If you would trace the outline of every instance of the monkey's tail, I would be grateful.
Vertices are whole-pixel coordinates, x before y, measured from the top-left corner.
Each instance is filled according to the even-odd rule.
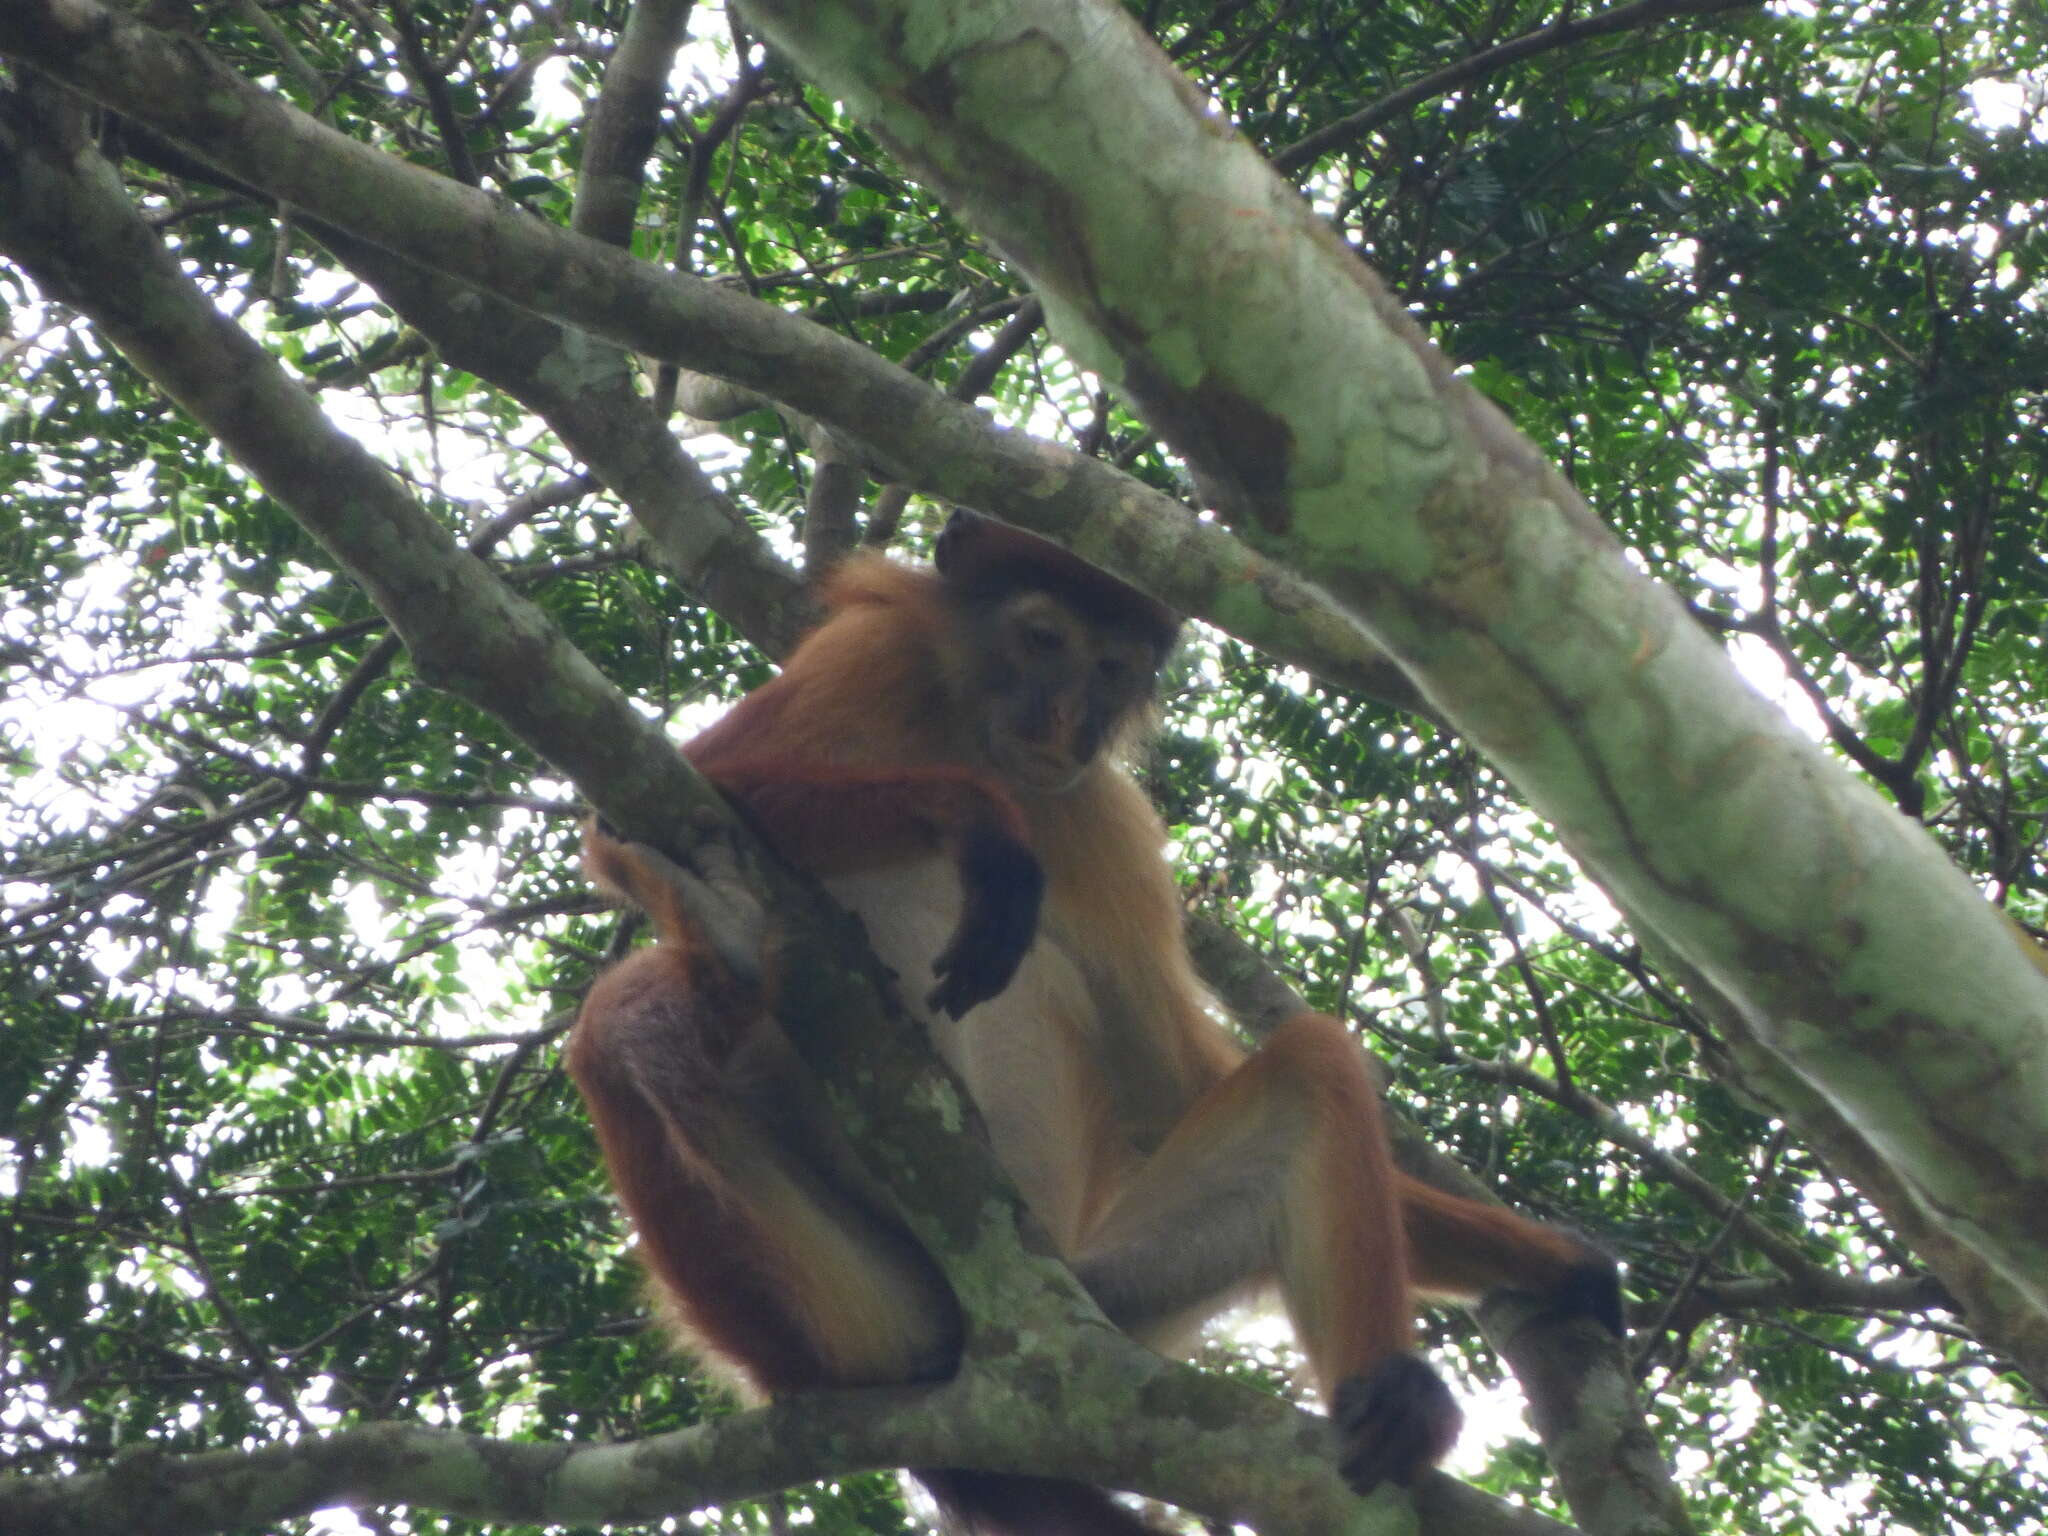
[[[1162,1536],[1159,1530],[1102,1490],[1081,1483],[1033,1476],[948,1469],[916,1471],[915,1475],[940,1505],[948,1529],[962,1536]]]

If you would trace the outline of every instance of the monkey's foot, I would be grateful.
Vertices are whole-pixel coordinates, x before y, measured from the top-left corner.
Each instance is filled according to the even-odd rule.
[[[1436,1464],[1451,1449],[1462,1423],[1462,1413],[1446,1385],[1428,1364],[1414,1355],[1394,1355],[1369,1375],[1350,1376],[1337,1387],[1330,1413],[1341,1437],[1340,1470],[1357,1493],[1369,1493],[1383,1481],[1410,1488],[1419,1474]]]
[[[756,985],[761,981],[761,959],[769,929],[766,910],[745,877],[733,840],[715,818],[706,817],[692,826],[698,837],[689,851],[690,863],[687,867],[648,843],[625,843],[643,863],[676,891],[689,918],[736,979]]]

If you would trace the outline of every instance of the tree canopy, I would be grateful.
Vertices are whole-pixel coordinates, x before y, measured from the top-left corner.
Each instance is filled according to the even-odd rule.
[[[1640,0],[1609,10],[1271,0],[1042,5],[217,0],[12,0],[0,10],[0,762],[0,1190],[0,1528],[458,1531],[687,1517],[703,1529],[898,1530],[919,1517],[881,1467],[1010,1456],[1272,1530],[1329,1528],[1344,1496],[1288,1460],[1290,1350],[1254,1321],[1216,1333],[1170,1403],[1033,1417],[1028,1371],[949,1398],[828,1399],[752,1414],[657,1334],[557,1047],[594,972],[637,938],[576,872],[582,802],[658,839],[699,796],[662,745],[766,677],[810,613],[805,581],[859,543],[918,557],[953,501],[1038,527],[1197,616],[1140,772],[1172,828],[1197,961],[1253,1033],[1292,995],[1349,1021],[1385,1065],[1410,1161],[1447,1154],[1496,1196],[1593,1236],[1627,1264],[1631,1337],[1606,1358],[1508,1308],[1430,1314],[1427,1342],[1475,1411],[1455,1475],[1591,1531],[1912,1532],[2048,1530],[2048,991],[2034,946],[2047,930],[2048,23],[2036,7]],[[899,1102],[934,1069],[849,972],[815,1064],[866,1059],[880,1166],[970,1158]],[[1427,1487],[1425,1530],[1522,1529],[1506,1505]],[[1061,1357],[1113,1395],[1146,1368],[1071,1329]]]

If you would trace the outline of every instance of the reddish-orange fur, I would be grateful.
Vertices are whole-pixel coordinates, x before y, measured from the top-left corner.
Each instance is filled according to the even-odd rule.
[[[1210,1015],[1184,950],[1161,824],[1114,754],[1142,718],[1142,691],[1102,682],[1135,663],[1148,679],[1166,643],[1159,612],[1132,593],[1125,624],[1110,579],[1006,529],[978,543],[968,527],[945,576],[872,558],[851,561],[829,585],[829,618],[769,682],[685,749],[785,857],[817,873],[865,918],[876,947],[914,996],[940,947],[987,974],[963,983],[968,1008],[929,1010],[934,1042],[976,1095],[997,1150],[1045,1227],[1113,1319],[1158,1340],[1252,1285],[1276,1281],[1346,1437],[1345,1468],[1359,1485],[1410,1478],[1447,1448],[1457,1413],[1432,1373],[1412,1357],[1412,1286],[1469,1296],[1508,1286],[1620,1325],[1611,1266],[1578,1240],[1418,1184],[1392,1167],[1372,1076],[1340,1024],[1299,1015],[1249,1057]],[[598,982],[568,1052],[651,1270],[689,1334],[763,1390],[926,1378],[950,1370],[959,1330],[954,1299],[815,1107],[802,1070],[752,993],[712,958],[662,874],[631,848],[592,832],[592,875],[652,913],[661,941]],[[983,1509],[999,1529],[1129,1529],[1089,1494],[1050,1485],[946,1474],[936,1484]],[[1043,909],[1032,891],[1022,949],[960,947],[967,932],[1021,921],[1007,888],[1019,857],[1044,874]]]

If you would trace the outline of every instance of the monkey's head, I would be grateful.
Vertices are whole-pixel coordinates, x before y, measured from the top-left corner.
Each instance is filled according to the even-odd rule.
[[[1179,634],[1180,618],[1164,605],[1042,538],[970,512],[955,511],[936,545],[935,563],[960,612],[970,643],[970,684],[978,749],[1005,780],[1021,790],[1054,795],[1072,788],[1095,761],[1145,715],[1161,667]]]

